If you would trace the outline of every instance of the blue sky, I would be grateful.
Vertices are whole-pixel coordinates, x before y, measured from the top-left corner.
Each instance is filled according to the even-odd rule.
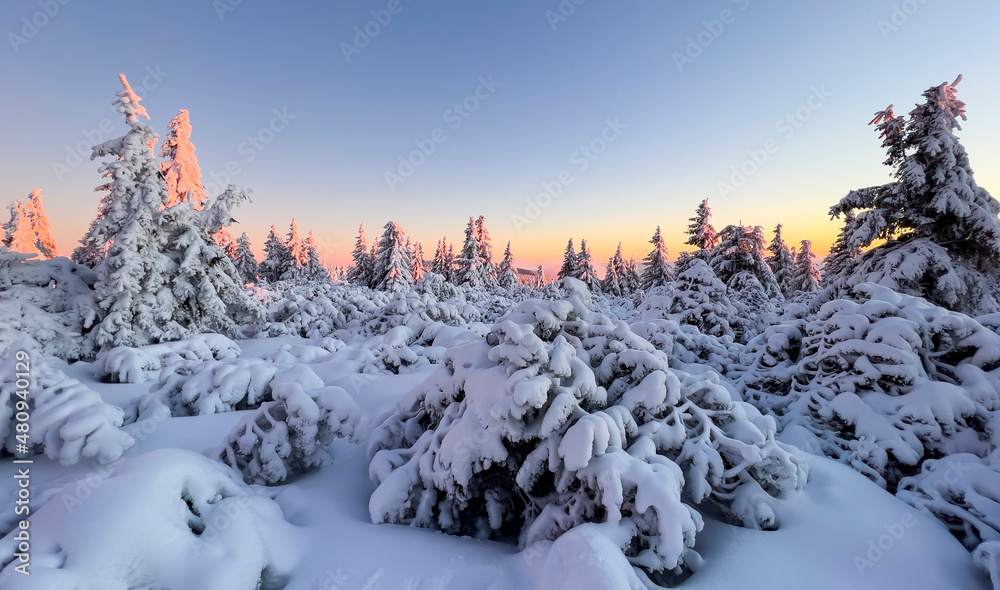
[[[523,267],[558,261],[568,238],[586,238],[596,257],[605,261],[620,240],[626,253],[641,258],[656,225],[662,226],[673,256],[682,248],[682,232],[699,201],[710,198],[717,228],[729,223],[784,225],[789,242],[811,237],[824,253],[838,229],[825,212],[849,190],[888,180],[877,138],[867,124],[874,112],[894,102],[899,112],[908,111],[927,87],[965,75],[958,95],[969,104],[969,120],[960,134],[981,185],[1000,195],[1000,111],[991,108],[1000,92],[996,39],[1000,8],[996,3],[940,0],[813,2],[742,0],[601,2],[494,0],[485,2],[382,0],[345,3],[187,0],[133,3],[73,0],[8,0],[0,4],[0,167],[0,201],[7,203],[41,186],[61,250],[70,251],[97,209],[98,164],[71,153],[125,132],[124,122],[111,108],[119,72],[128,76],[162,135],[179,108],[188,109],[205,182],[211,189],[229,180],[252,188],[254,201],[235,214],[258,249],[271,223],[284,228],[294,216],[302,228],[313,228],[330,262],[347,262],[358,224],[364,222],[370,238],[391,218],[431,252],[439,237],[460,240],[468,215],[486,215],[498,253],[508,239]],[[734,166],[751,173],[733,178]]]

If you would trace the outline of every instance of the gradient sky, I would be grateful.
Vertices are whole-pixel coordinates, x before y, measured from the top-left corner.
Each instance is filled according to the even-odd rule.
[[[939,0],[810,2],[745,0],[612,2],[559,0],[288,2],[205,0],[130,3],[101,0],[6,0],[0,4],[0,200],[5,204],[41,187],[61,251],[68,253],[84,232],[99,202],[97,162],[77,162],[72,152],[125,133],[124,119],[112,110],[118,72],[127,75],[161,136],[178,109],[188,108],[204,181],[210,189],[226,183],[225,169],[238,170],[231,181],[253,189],[253,202],[237,209],[235,232],[246,231],[258,250],[271,223],[285,229],[293,216],[302,228],[312,228],[330,263],[346,263],[360,222],[372,240],[387,220],[396,221],[431,254],[438,238],[460,241],[469,215],[486,215],[497,255],[510,239],[519,265],[555,271],[568,238],[587,238],[601,272],[619,240],[626,254],[642,259],[655,226],[661,225],[673,258],[683,248],[683,230],[701,199],[710,198],[717,229],[729,223],[784,225],[789,245],[809,237],[822,256],[839,228],[826,213],[848,190],[889,180],[877,138],[866,122],[890,102],[905,114],[926,88],[965,74],[958,96],[968,103],[969,120],[961,134],[980,184],[1000,197],[1000,123],[997,37],[1000,9],[997,2]],[[434,136],[442,140],[405,181],[390,188],[385,175],[404,157]],[[721,194],[719,183],[730,183],[732,171],[768,145],[773,153],[736,190]],[[566,170],[573,176],[559,197],[537,212],[525,208]],[[602,135],[615,139],[590,160],[577,151]],[[374,36],[347,60],[344,50],[366,26]],[[478,108],[456,120],[453,104],[465,102]],[[373,22],[372,12],[392,18],[384,27]],[[285,123],[275,119],[275,110],[295,116]],[[795,127],[778,121],[799,112]],[[52,17],[43,12],[47,1],[59,9]],[[479,86],[482,78],[500,84],[491,90]],[[606,131],[609,119],[625,127]]]

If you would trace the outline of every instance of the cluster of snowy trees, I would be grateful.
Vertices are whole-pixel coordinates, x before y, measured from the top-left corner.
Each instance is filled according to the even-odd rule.
[[[686,230],[686,250],[672,262],[659,226],[642,261],[624,258],[620,243],[600,278],[587,241],[569,239],[556,284],[547,284],[542,270],[522,281],[509,244],[496,262],[485,217],[469,217],[460,249],[442,238],[431,257],[392,220],[371,244],[360,226],[350,268],[330,274],[309,231],[303,238],[294,219],[285,235],[272,225],[259,263],[245,234],[232,238],[232,209],[249,198],[249,190],[231,185],[219,196],[204,194],[186,110],[171,120],[161,151],[140,101],[123,76],[115,105],[129,126],[125,135],[93,147],[105,178],[98,214],[70,259],[59,258],[39,190],[12,205],[0,257],[0,371],[12,372],[12,346],[67,360],[93,359],[102,379],[159,383],[123,415],[63,372],[40,365],[34,401],[54,417],[32,449],[70,463],[86,455],[113,462],[132,442],[120,425],[159,416],[252,410],[213,454],[251,482],[274,485],[326,463],[326,446],[335,438],[355,438],[360,413],[348,394],[302,366],[318,357],[355,364],[360,373],[400,373],[437,365],[391,414],[380,418],[370,439],[371,519],[439,528],[450,533],[516,539],[523,547],[592,522],[616,541],[641,578],[658,584],[675,583],[699,561],[693,547],[706,508],[744,526],[774,528],[770,496],[802,487],[806,472],[799,448],[846,463],[911,504],[938,516],[976,555],[977,562],[1000,583],[1000,503],[976,491],[1000,481],[1000,441],[992,431],[1000,413],[1000,203],[975,183],[965,150],[954,133],[966,112],[953,83],[932,87],[906,119],[885,108],[872,119],[887,151],[893,182],[852,191],[830,210],[844,225],[820,268],[810,239],[789,248],[779,223],[768,241],[762,226],[728,225],[716,231],[707,199],[699,205]],[[314,341],[261,359],[242,359],[232,338],[302,335]],[[10,413],[0,412],[0,452],[10,453]],[[14,389],[0,387],[0,409],[15,407]],[[974,474],[967,479],[947,479],[955,470]]]

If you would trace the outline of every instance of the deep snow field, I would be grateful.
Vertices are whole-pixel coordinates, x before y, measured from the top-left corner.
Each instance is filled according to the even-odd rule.
[[[591,524],[576,527],[553,542],[539,541],[520,551],[513,544],[451,536],[428,529],[389,524],[372,524],[368,502],[375,487],[369,478],[367,440],[377,419],[437,368],[430,364],[404,374],[361,374],[356,352],[367,344],[360,341],[331,354],[297,356],[327,385],[343,387],[362,411],[353,443],[338,438],[330,447],[331,463],[277,486],[245,486],[237,471],[206,457],[250,410],[198,416],[146,419],[124,427],[138,441],[117,462],[101,466],[88,460],[66,467],[39,454],[31,466],[31,574],[26,576],[6,567],[0,581],[3,590],[232,589],[385,589],[418,590],[468,589],[643,588],[620,550]],[[903,503],[849,467],[816,455],[808,455],[809,478],[803,492],[784,492],[772,503],[779,529],[770,532],[737,527],[707,516],[695,547],[704,560],[680,587],[691,590],[724,589],[988,589],[988,581],[975,567],[969,553],[937,520]],[[100,394],[106,402],[124,408],[157,382],[110,384],[95,380],[93,363],[53,363]],[[319,341],[287,336],[238,342],[243,357],[291,358],[303,350],[316,350]],[[17,493],[16,466],[7,458],[0,463],[0,525],[10,530]],[[0,542],[0,555],[6,560],[15,550],[10,536]]]

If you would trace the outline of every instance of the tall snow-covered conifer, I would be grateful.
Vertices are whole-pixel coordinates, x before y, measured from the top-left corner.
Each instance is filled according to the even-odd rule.
[[[481,255],[477,226],[474,218],[470,217],[465,232],[465,239],[461,253],[455,260],[454,283],[461,285],[468,285],[475,288],[480,288],[487,286],[488,280]]]
[[[386,291],[395,292],[407,290],[413,283],[410,267],[409,254],[406,249],[406,236],[402,229],[397,223],[390,221],[384,226],[385,230],[377,243],[373,276],[374,288]]]
[[[654,287],[665,285],[672,280],[672,275],[668,261],[668,251],[661,234],[659,225],[649,243],[653,245],[653,249],[643,260],[645,264],[640,278],[641,282],[641,289],[648,290]]]
[[[258,275],[261,280],[273,283],[279,281],[283,275],[287,272],[290,267],[290,251],[278,232],[276,226],[272,225],[264,244],[265,259],[260,264],[258,270]]]
[[[792,295],[796,289],[792,287],[792,277],[794,273],[795,260],[787,245],[784,241],[782,235],[783,224],[778,224],[774,230],[774,236],[768,247],[769,255],[766,260],[783,294],[787,297]]]
[[[577,256],[577,263],[579,278],[588,287],[591,292],[597,293],[601,292],[601,283],[594,266],[591,254],[585,239],[581,239],[580,251]]]
[[[815,255],[812,251],[812,242],[809,240],[801,240],[801,246],[796,256],[794,271],[791,281],[792,291],[799,292],[813,292],[819,290],[820,286],[820,272],[815,260]]]
[[[717,236],[714,228],[710,221],[711,217],[711,210],[708,204],[708,200],[704,199],[697,209],[695,217],[690,218],[690,223],[686,232],[689,237],[685,243],[696,247],[700,251],[711,252],[714,248],[717,242]]]
[[[124,115],[129,128],[125,136],[105,142],[93,148],[92,159],[107,156],[115,158],[100,167],[100,172],[110,180],[96,190],[105,191],[97,220],[83,240],[84,247],[92,245],[97,253],[106,249],[106,255],[98,262],[96,270],[95,299],[102,317],[88,334],[88,340],[95,349],[105,350],[119,345],[136,346],[181,338],[189,332],[175,320],[178,304],[171,290],[170,280],[176,273],[176,264],[163,252],[168,238],[163,227],[161,213],[170,198],[152,149],[157,139],[155,132],[139,119],[149,117],[123,74],[119,76],[123,88],[114,104],[118,112]]]
[[[621,252],[621,243],[619,242],[616,252],[609,260],[606,270],[604,279],[602,280],[601,287],[602,292],[612,296],[621,296],[627,294],[625,286],[625,276],[627,272],[627,267]]]
[[[504,289],[511,290],[515,288],[519,285],[517,273],[511,251],[511,245],[509,240],[504,251],[504,256],[498,267],[497,274],[497,281],[499,286]]]
[[[347,277],[350,282],[361,286],[372,287],[372,278],[374,267],[374,261],[371,257],[367,243],[363,224],[361,224],[354,248],[352,252],[353,265]]]
[[[167,208],[181,202],[193,202],[195,209],[201,209],[206,196],[201,180],[201,171],[194,153],[195,148],[191,141],[191,128],[188,111],[182,108],[168,125],[168,132],[161,149],[160,157],[166,159],[160,165],[168,191]]]
[[[556,278],[561,279],[569,277],[572,278],[579,278],[579,270],[578,257],[573,243],[573,239],[569,238],[564,256],[563,263]]]
[[[258,279],[258,263],[252,251],[250,240],[244,231],[236,241],[236,253],[234,261],[237,270],[240,274],[244,284],[249,283],[256,283]]]

